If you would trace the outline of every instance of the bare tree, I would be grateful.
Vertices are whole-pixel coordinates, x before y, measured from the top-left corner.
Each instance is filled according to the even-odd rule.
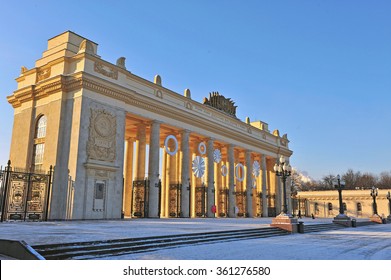
[[[378,180],[378,178],[374,175],[370,173],[365,173],[363,174],[357,178],[356,185],[356,189],[367,189],[372,187],[376,185]]]
[[[379,189],[390,189],[391,187],[391,173],[390,171],[388,172],[384,172],[380,173],[380,176],[378,181],[376,185]]]

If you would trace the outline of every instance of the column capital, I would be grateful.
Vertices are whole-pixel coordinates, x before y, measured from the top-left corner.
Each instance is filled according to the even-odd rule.
[[[150,120],[152,121],[148,121],[149,126],[150,125],[155,124],[159,124],[159,125],[163,123],[162,121],[158,120]]]
[[[234,149],[236,146],[237,145],[231,144],[226,144],[226,147],[230,149]]]
[[[187,129],[183,129],[179,131],[180,133],[185,134],[190,134],[191,132],[192,131]]]

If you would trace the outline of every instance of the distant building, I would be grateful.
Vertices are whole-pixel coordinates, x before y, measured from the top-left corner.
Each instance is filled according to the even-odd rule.
[[[326,218],[332,218],[338,215],[339,211],[339,205],[338,190],[328,190],[326,191],[314,191],[298,192],[298,193],[295,199],[294,208],[294,213],[297,214],[299,209],[300,209],[301,214],[309,217],[313,213],[315,217]],[[370,194],[372,192],[369,189],[365,190],[343,190],[342,193],[344,209],[344,213],[350,217],[363,218],[368,218],[373,216],[373,199]],[[390,215],[389,210],[389,202],[387,198],[387,194],[391,189],[380,189],[376,198],[377,207],[377,211],[380,216],[386,217]]]
[[[98,44],[69,31],[49,39],[47,49],[31,70],[23,67],[17,81],[17,90],[7,97],[14,110],[14,123],[10,156],[12,166],[28,170],[48,170],[50,165],[55,166],[48,219],[117,219],[123,215],[127,217],[201,217],[274,216],[281,211],[282,185],[273,172],[274,163],[281,155],[289,159],[293,152],[289,148],[287,135],[280,136],[279,131],[270,132],[266,123],[259,121],[252,122],[248,119],[244,122],[236,117],[236,106],[232,100],[212,91],[202,104],[192,99],[190,90],[186,89],[182,95],[164,87],[161,76],[156,75],[153,82],[132,74],[125,65],[125,58],[121,57],[113,64],[102,59],[97,52]],[[26,196],[27,190],[20,185],[19,195]],[[264,101],[259,107],[267,106]],[[13,202],[10,196],[8,205]],[[35,195],[39,198],[38,190]]]

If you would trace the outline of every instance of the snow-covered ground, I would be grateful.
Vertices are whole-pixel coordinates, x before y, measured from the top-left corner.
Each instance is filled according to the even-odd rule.
[[[321,232],[317,233],[297,234],[268,238],[198,245],[160,250],[152,252],[117,256],[104,259],[117,260],[391,260],[391,224],[386,224]],[[269,226],[271,219],[141,219],[139,220],[102,221],[35,222],[6,222],[0,224],[0,239],[23,240],[31,245],[97,240],[102,240],[165,235],[174,234],[256,228]],[[331,223],[331,219],[302,219],[305,224],[316,223]]]

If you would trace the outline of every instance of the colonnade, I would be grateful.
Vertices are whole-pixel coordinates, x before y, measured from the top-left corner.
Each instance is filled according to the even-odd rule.
[[[282,203],[281,196],[282,191],[280,182],[272,170],[278,155],[274,157],[247,149],[216,139],[200,135],[189,130],[179,130],[158,121],[141,121],[127,130],[125,144],[123,211],[126,217],[147,217],[151,218],[166,217],[231,217],[263,217],[274,216],[280,212]]]

